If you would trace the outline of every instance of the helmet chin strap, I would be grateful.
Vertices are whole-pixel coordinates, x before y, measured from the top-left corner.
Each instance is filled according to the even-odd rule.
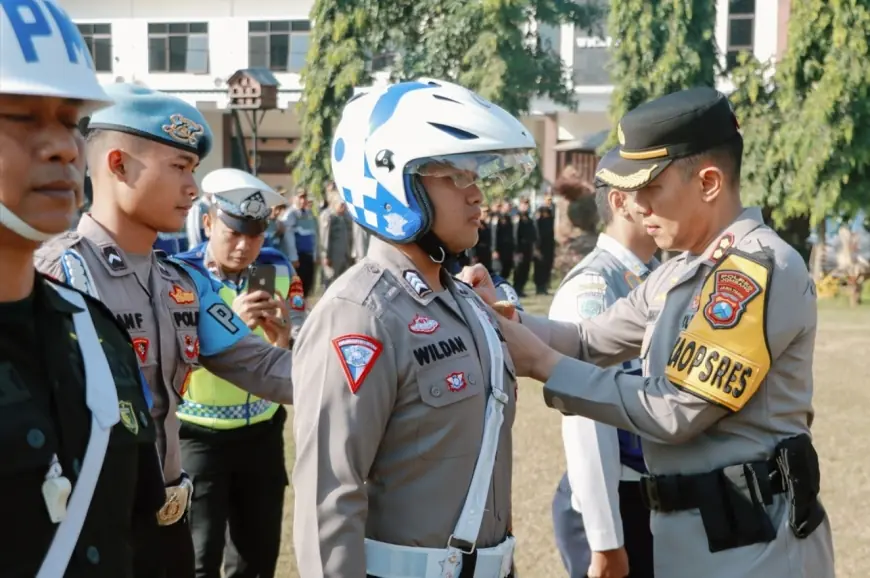
[[[445,244],[439,239],[435,233],[430,230],[421,237],[416,243],[420,247],[425,251],[433,262],[439,264],[444,264],[446,260],[455,257],[447,249]]]
[[[56,235],[44,233],[33,228],[8,209],[0,202],[0,225],[4,226],[18,235],[29,240],[36,242],[43,242],[48,240]]]

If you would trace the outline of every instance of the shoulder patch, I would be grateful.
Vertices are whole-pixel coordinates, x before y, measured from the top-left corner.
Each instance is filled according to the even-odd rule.
[[[412,288],[416,292],[419,297],[425,297],[432,293],[433,291],[416,270],[409,269],[403,271],[402,275],[405,280]]]
[[[94,278],[84,257],[76,249],[68,248],[61,254],[60,263],[66,282],[72,287],[78,291],[89,296],[99,299],[99,292],[95,283]]]
[[[590,319],[604,312],[605,308],[605,292],[596,293],[591,293],[581,294],[577,296],[577,306],[578,314],[583,318]]]
[[[383,348],[382,343],[376,339],[368,336],[356,334],[348,334],[333,339],[332,343],[337,353],[352,393],[356,394],[367,376],[371,371]]]

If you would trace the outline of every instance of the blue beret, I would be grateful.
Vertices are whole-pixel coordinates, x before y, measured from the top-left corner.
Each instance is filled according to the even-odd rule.
[[[213,136],[210,127],[200,111],[177,97],[141,86],[124,83],[117,83],[106,86],[106,92],[114,101],[114,105],[95,112],[90,119],[88,130],[100,129],[124,132],[194,153],[202,159],[210,152],[213,142]]]

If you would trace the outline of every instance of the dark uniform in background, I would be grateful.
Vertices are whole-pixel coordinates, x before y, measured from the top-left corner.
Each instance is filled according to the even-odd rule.
[[[514,224],[510,214],[505,211],[499,212],[497,223],[495,226],[495,246],[500,264],[500,269],[499,274],[505,278],[509,278],[514,269],[515,236],[514,231]]]
[[[544,204],[536,210],[535,220],[537,233],[537,248],[535,257],[534,280],[537,295],[546,295],[548,291],[554,262],[555,247],[554,224],[554,213],[552,204]]]
[[[484,265],[488,271],[492,273],[493,255],[493,233],[488,209],[484,208],[482,211],[478,242],[471,250],[472,261]]]
[[[8,526],[0,545],[0,576],[7,578],[31,578],[36,576],[59,526],[51,520],[42,487],[48,478],[67,477],[74,493],[90,436],[92,416],[86,401],[83,359],[73,322],[73,314],[81,311],[52,288],[42,275],[37,275],[34,291],[26,300],[0,304],[0,438],[4,452],[0,467],[0,517]],[[133,552],[137,534],[157,528],[157,512],[164,503],[163,479],[155,445],[155,434],[132,343],[111,312],[98,301],[85,296],[87,307],[114,377],[121,419],[112,429],[105,457],[84,524],[64,575],[68,578],[127,578],[133,576]]]
[[[537,234],[535,223],[531,217],[528,201],[524,199],[520,205],[516,223],[516,252],[519,257],[514,274],[514,286],[520,297],[525,296],[525,287],[529,279],[532,260],[537,240]]]

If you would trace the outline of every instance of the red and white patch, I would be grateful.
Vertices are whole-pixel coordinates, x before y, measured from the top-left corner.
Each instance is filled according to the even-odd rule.
[[[428,317],[417,314],[408,326],[411,332],[417,334],[432,334],[440,327],[440,323],[435,320]]]
[[[291,283],[289,287],[288,298],[290,308],[296,311],[304,311],[305,307],[304,294],[304,288],[300,277],[294,275],[292,278]]]
[[[194,338],[189,335],[184,335],[184,352],[186,357],[191,360],[197,358],[199,354],[199,342],[198,338]]]
[[[145,364],[147,360],[150,343],[148,339],[143,337],[137,337],[132,339],[133,348],[141,364]]]
[[[351,334],[338,337],[332,340],[333,345],[338,355],[352,394],[356,394],[367,376],[370,372],[383,349],[382,343],[376,339],[365,335]]]
[[[463,390],[467,385],[467,384],[464,372],[454,372],[449,374],[445,379],[448,389],[452,392],[457,392]]]

